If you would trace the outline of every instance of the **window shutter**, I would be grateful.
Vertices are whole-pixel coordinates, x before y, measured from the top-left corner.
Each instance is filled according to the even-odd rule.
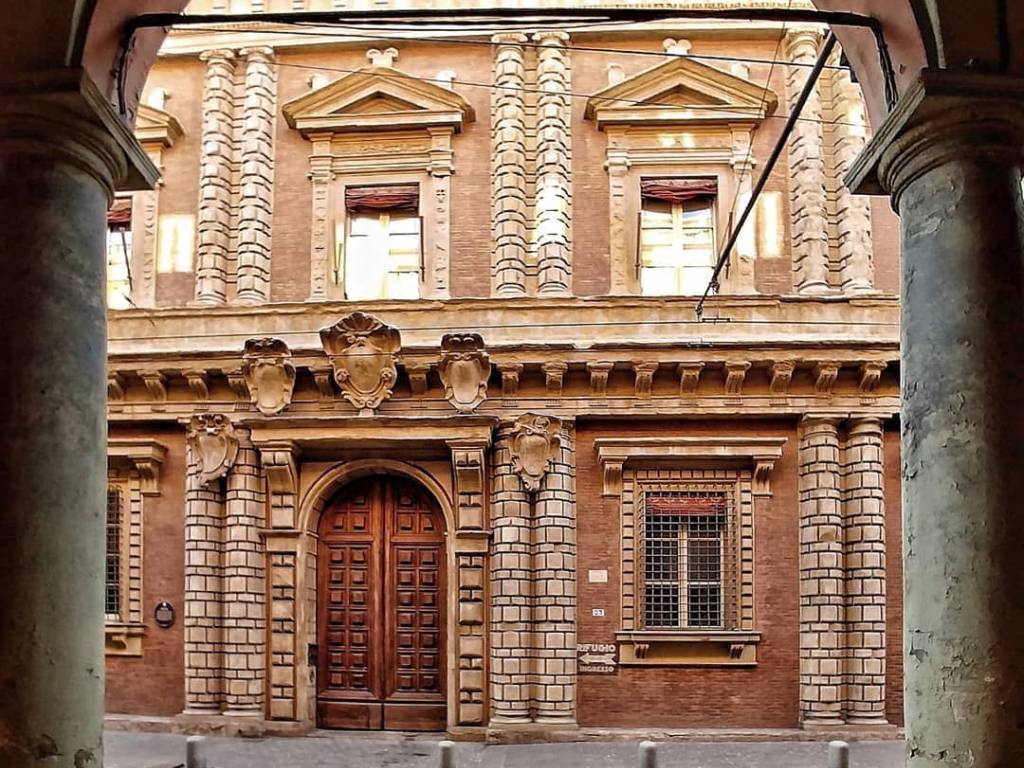
[[[681,203],[701,199],[717,197],[718,191],[717,179],[711,178],[655,178],[655,179],[641,179],[641,195],[642,199],[674,203]]]
[[[122,198],[116,198],[107,213],[107,223],[108,229],[117,230],[122,230],[129,229],[131,224],[132,206],[132,200],[129,196]]]
[[[348,211],[356,213],[384,212],[389,211],[397,212],[418,213],[419,209],[419,184],[393,184],[391,185],[357,186],[349,186],[345,188],[345,206]]]
[[[425,282],[425,259],[424,236],[424,220],[422,216],[419,216],[419,263],[420,281],[421,283]]]
[[[637,217],[635,247],[635,252],[634,275],[636,280],[639,281],[641,273],[642,257],[642,224],[643,210],[637,212]]]

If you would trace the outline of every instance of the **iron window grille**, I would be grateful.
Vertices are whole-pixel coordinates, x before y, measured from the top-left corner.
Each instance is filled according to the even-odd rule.
[[[123,511],[121,490],[116,487],[108,487],[107,496],[106,527],[106,560],[105,583],[105,612],[108,618],[118,619],[121,615],[122,603],[122,533]]]
[[[720,487],[715,489],[645,490],[641,495],[639,529],[640,614],[643,628],[653,630],[727,630],[739,628],[738,603],[738,566],[735,504],[732,491]]]

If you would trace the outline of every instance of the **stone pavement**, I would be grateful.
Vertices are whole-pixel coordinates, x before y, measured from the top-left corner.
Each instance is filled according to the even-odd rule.
[[[438,735],[368,734],[344,734],[320,732],[307,737],[251,739],[231,738],[207,738],[210,768],[436,768]],[[460,743],[456,747],[456,768],[634,768],[637,764],[637,744],[628,742],[591,742],[506,746]],[[670,742],[659,746],[659,768],[826,768],[826,744],[815,742],[720,742],[716,743]],[[105,736],[107,768],[171,768],[184,762],[185,737],[177,735],[107,731]],[[851,747],[851,768],[902,768],[904,744],[900,741],[854,743]]]

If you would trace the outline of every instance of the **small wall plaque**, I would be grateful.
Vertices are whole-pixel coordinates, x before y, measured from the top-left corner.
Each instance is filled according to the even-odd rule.
[[[598,569],[596,570],[588,570],[588,583],[608,583],[608,571],[605,569]]]

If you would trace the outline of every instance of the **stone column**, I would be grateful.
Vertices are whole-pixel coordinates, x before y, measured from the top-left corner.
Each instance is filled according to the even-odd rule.
[[[270,299],[271,233],[273,186],[273,144],[276,109],[276,77],[273,50],[269,48],[253,48],[240,51],[245,60],[244,105],[241,128],[240,169],[240,194],[238,232],[237,298],[240,303],[262,303]]]
[[[843,525],[840,488],[840,450],[836,419],[806,417],[801,426],[799,451],[800,547],[800,698],[801,721],[805,727],[842,725],[843,690],[844,619]]]
[[[501,33],[492,38],[495,48],[494,80],[495,88],[492,94],[492,213],[494,248],[492,267],[492,293],[497,296],[510,297],[526,295],[527,210],[525,76],[523,45],[527,39],[522,33]]]
[[[240,444],[237,457],[227,477],[223,545],[223,626],[224,686],[226,714],[262,716],[266,683],[266,611],[265,556],[259,532],[266,527],[265,515],[266,501],[265,481],[260,468],[259,458],[249,439],[248,430],[238,428],[237,432]]]
[[[189,447],[185,494],[185,598],[183,614],[185,666],[185,714],[220,714],[223,704],[223,613],[224,496],[221,479],[203,482],[200,473],[200,460],[194,449]]]
[[[510,441],[512,429],[508,424],[499,428],[494,447],[491,514],[492,542],[491,561],[491,668],[492,706],[491,723],[530,723],[530,692],[528,659],[531,653],[530,618],[531,582],[530,531],[530,498],[512,464]]]
[[[843,453],[843,485],[842,492],[845,556],[845,618],[846,656],[844,668],[845,716],[849,724],[885,724],[886,640],[886,582],[885,523],[882,452],[883,429],[880,419],[868,417],[851,420]]]
[[[538,294],[563,296],[571,294],[571,255],[570,246],[571,190],[570,68],[566,47],[569,37],[567,33],[555,30],[548,30],[534,34],[533,38],[539,45],[537,57],[537,128],[535,214],[538,266]]]
[[[865,146],[867,133],[866,109],[860,87],[853,82],[847,69],[835,69],[832,78],[832,104],[835,123],[833,127],[833,153],[837,178],[836,206],[841,284],[844,292],[864,292],[873,290],[874,276],[870,203],[867,198],[853,195],[842,179]]]
[[[201,145],[200,190],[197,230],[196,302],[203,305],[225,304],[227,296],[227,280],[231,217],[231,186],[233,143],[233,101],[234,53],[229,50],[210,50],[199,57],[208,64],[202,110],[203,115]]]
[[[574,433],[569,426],[560,434],[561,445],[536,495],[532,550],[534,589],[532,612],[535,662],[533,677],[535,718],[539,724],[573,723],[575,719],[576,649],[576,533]]]
[[[806,103],[802,115],[803,119],[796,123],[789,142],[789,159],[791,206],[791,235],[794,269],[794,285],[799,293],[817,294],[828,291],[829,250],[828,245],[828,218],[826,204],[826,184],[821,117],[821,98],[816,88]],[[813,64],[817,59],[821,33],[813,30],[799,30],[787,35],[785,43],[786,58],[790,62],[800,64]],[[788,67],[787,92],[789,105],[796,101],[806,82],[811,69],[805,66]]]
[[[1024,728],[1019,727],[1024,705],[1024,654],[1020,651],[1024,629],[1024,569],[1022,563],[1024,476],[1020,460],[1024,436],[1024,270],[1024,208],[1020,189],[1024,129],[1024,81],[1001,76],[925,70],[903,96],[847,178],[857,192],[889,191],[902,222],[902,335],[905,709],[909,768],[960,766],[1000,768],[1018,763],[1024,751]]]
[[[0,475],[3,479],[2,521],[6,535],[0,566],[0,659],[0,734],[0,764],[10,768],[89,766],[102,764],[104,632],[103,603],[106,493],[105,212],[118,185],[134,174],[137,190],[154,181],[157,173],[105,98],[79,70],[33,72],[23,80],[7,79],[0,85],[0,206],[5,218],[0,246],[0,322],[5,338],[5,369],[0,381],[0,434]]]

